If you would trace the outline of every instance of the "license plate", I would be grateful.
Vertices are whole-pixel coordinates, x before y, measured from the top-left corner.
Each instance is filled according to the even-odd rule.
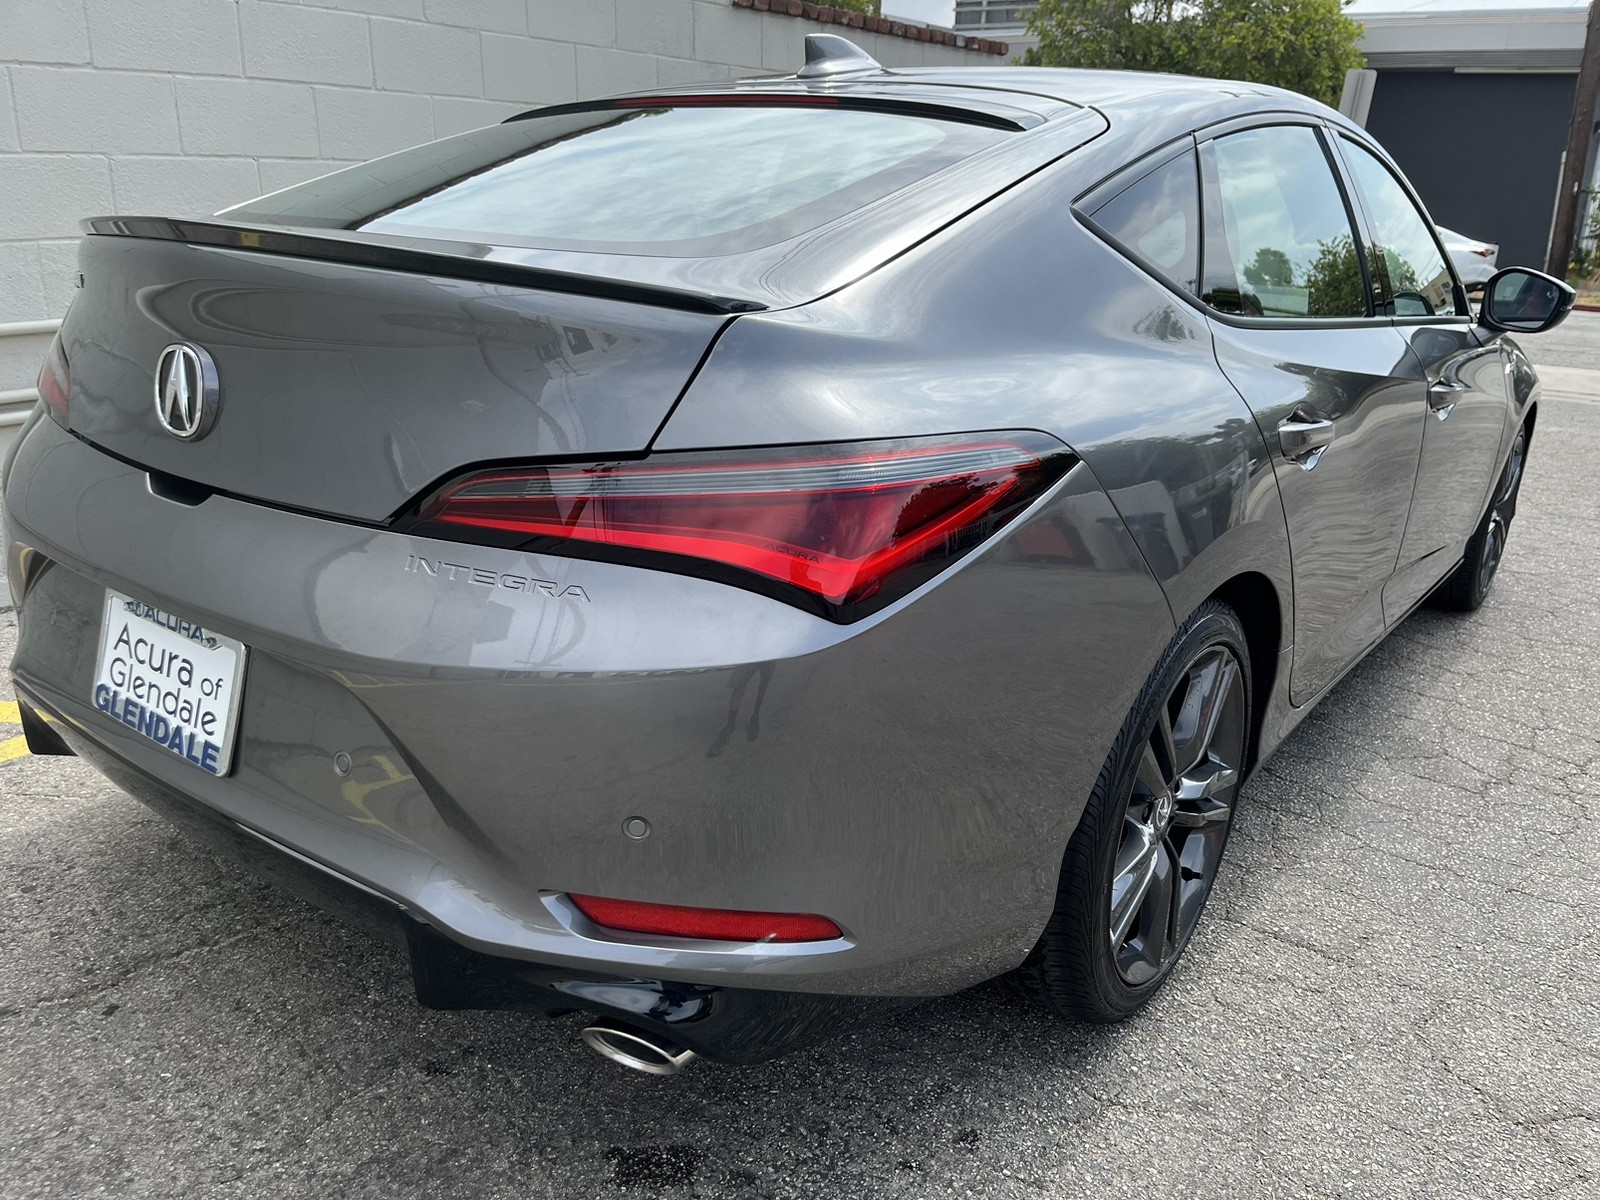
[[[97,709],[188,764],[215,776],[226,775],[232,762],[247,646],[138,600],[108,590],[92,700]]]

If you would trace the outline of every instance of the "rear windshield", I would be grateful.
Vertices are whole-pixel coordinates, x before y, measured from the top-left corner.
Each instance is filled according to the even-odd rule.
[[[299,185],[227,211],[229,219],[507,246],[694,257],[742,252],[790,239],[892,193],[1008,136],[1003,130],[907,114],[791,105],[628,108],[534,117],[451,137]]]

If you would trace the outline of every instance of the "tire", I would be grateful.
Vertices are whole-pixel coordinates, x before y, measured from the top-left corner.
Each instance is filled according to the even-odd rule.
[[[1528,441],[1527,430],[1526,425],[1518,430],[1512,449],[1485,514],[1468,542],[1462,561],[1434,592],[1429,601],[1432,606],[1446,611],[1471,612],[1481,607],[1492,588],[1497,570],[1503,557],[1516,507],[1525,464]]]
[[[1164,983],[1190,939],[1211,888],[1227,838],[1251,732],[1251,673],[1247,639],[1236,613],[1220,600],[1208,600],[1183,624],[1157,664],[1121,728],[1064,857],[1054,910],[1040,939],[1015,975],[1024,994],[1064,1018],[1095,1022],[1117,1022],[1140,1010]],[[1215,717],[1206,725],[1207,696],[1213,693]]]

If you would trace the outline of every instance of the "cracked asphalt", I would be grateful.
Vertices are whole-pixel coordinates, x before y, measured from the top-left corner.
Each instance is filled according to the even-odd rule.
[[[1509,552],[1489,604],[1469,619],[1424,612],[1409,619],[1338,687],[1248,787],[1215,895],[1184,964],[1148,1011],[1116,1028],[1057,1025],[996,983],[919,1009],[800,1057],[742,1070],[701,1063],[671,1081],[627,1074],[580,1048],[575,1020],[418,1010],[402,957],[206,855],[76,760],[15,758],[0,773],[0,1197],[545,1197],[1592,1196],[1600,1194],[1600,836],[1600,503],[1600,315],[1576,314],[1561,331],[1525,342],[1546,371],[1546,396]],[[0,655],[9,660],[16,624],[0,612]]]

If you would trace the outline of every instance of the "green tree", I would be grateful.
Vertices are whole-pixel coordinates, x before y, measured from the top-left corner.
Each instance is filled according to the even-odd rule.
[[[1336,105],[1347,69],[1362,67],[1364,59],[1357,46],[1362,26],[1343,13],[1343,0],[1041,0],[1029,18],[1029,31],[1039,38],[1039,45],[1022,56],[1026,65],[1119,68],[1239,79],[1284,87]]]
[[[840,8],[876,17],[882,15],[881,6],[881,0],[827,0],[828,4],[833,7]]]
[[[1367,309],[1366,287],[1359,259],[1352,239],[1346,235],[1319,243],[1319,254],[1308,267],[1305,284],[1308,292],[1308,316],[1342,317],[1365,313]]]
[[[1265,286],[1287,287],[1293,285],[1293,269],[1290,259],[1283,251],[1268,247],[1261,247],[1257,251],[1253,262],[1242,269],[1246,281],[1258,287]]]
[[[1574,284],[1583,283],[1587,285],[1584,290],[1592,290],[1592,281],[1600,272],[1600,203],[1591,210],[1571,258],[1567,275],[1567,281]]]

